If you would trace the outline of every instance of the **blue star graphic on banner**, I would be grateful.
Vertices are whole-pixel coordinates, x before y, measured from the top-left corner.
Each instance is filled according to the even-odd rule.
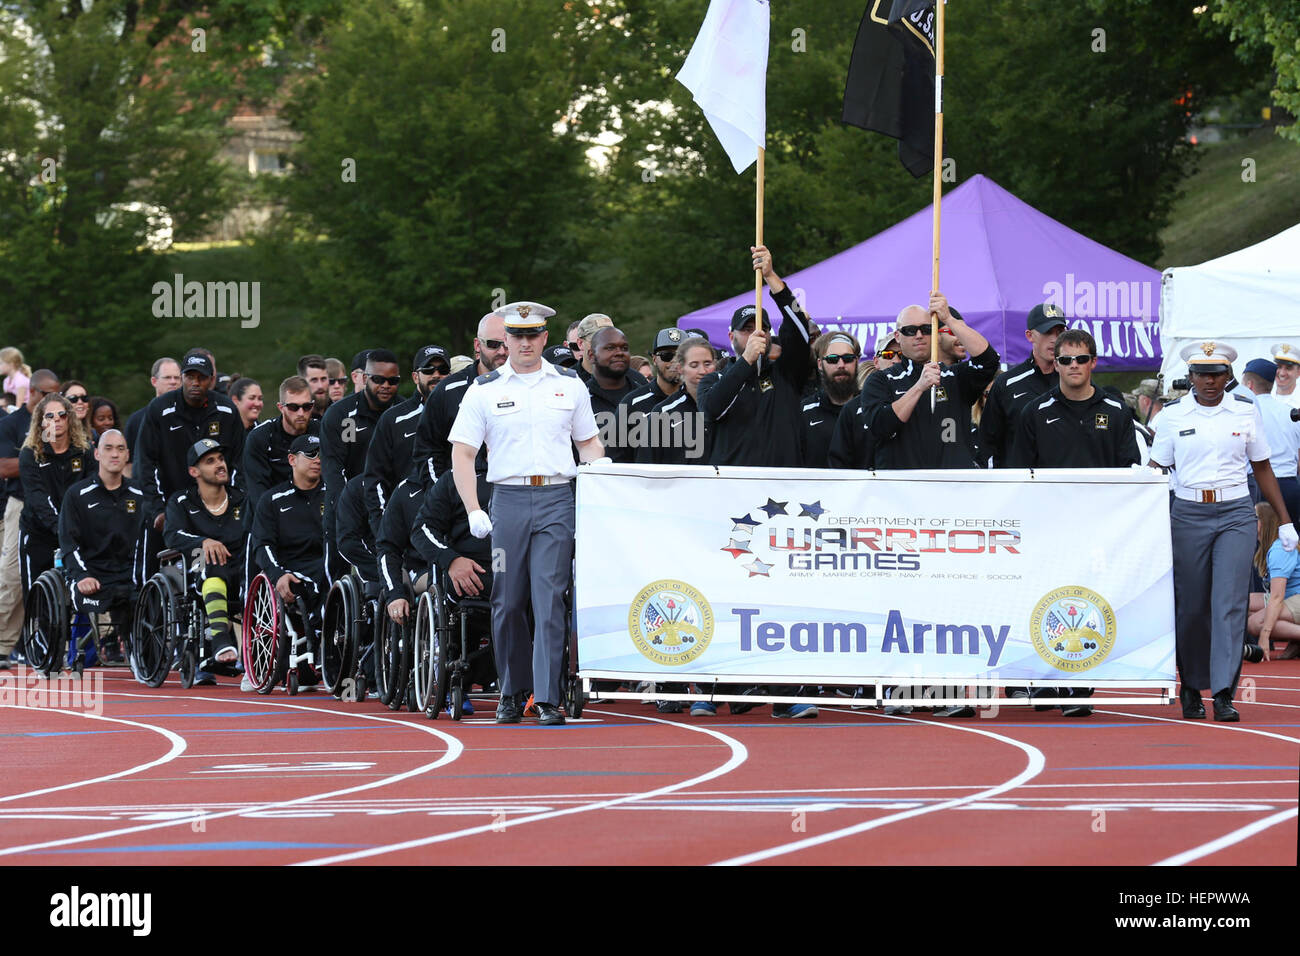
[[[799,517],[811,517],[817,520],[827,510],[820,506],[819,500],[811,504],[800,503],[802,508]]]
[[[756,557],[754,561],[744,567],[748,569],[750,577],[757,576],[770,576],[768,573],[773,564],[767,563],[766,564]]]
[[[719,549],[732,554],[733,558],[737,558],[743,554],[751,554],[748,542],[732,538],[729,542],[729,546]]]
[[[761,523],[753,519],[747,514],[737,518],[732,518],[733,524],[732,532],[752,534],[752,529]]]
[[[789,502],[777,502],[769,497],[766,504],[758,509],[764,511],[770,519],[778,515],[786,515],[786,506]]]

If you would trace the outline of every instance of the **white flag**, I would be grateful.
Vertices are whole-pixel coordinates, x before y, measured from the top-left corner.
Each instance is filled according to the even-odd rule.
[[[763,148],[765,137],[765,91],[770,17],[768,0],[711,0],[704,22],[677,79],[691,91],[739,174],[756,161],[758,149]]]

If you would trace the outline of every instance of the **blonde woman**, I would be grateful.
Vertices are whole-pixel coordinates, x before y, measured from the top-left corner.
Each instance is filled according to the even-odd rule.
[[[31,368],[25,364],[22,353],[15,347],[0,349],[0,375],[3,375],[3,387],[0,391],[10,392],[16,396],[15,408],[26,404],[29,394]]]
[[[1300,550],[1286,551],[1279,540],[1279,522],[1276,512],[1266,501],[1255,505],[1257,520],[1258,544],[1253,563],[1270,588],[1267,594],[1258,592],[1250,594],[1247,624],[1248,633],[1259,638],[1259,651],[1246,659],[1268,660],[1271,641],[1276,639],[1290,642],[1278,659],[1290,659],[1300,656],[1300,598]]]
[[[20,520],[20,565],[24,598],[29,592],[32,584],[41,573],[53,566],[54,553],[58,546],[59,513],[68,487],[90,474],[95,462],[87,435],[71,404],[62,394],[46,395],[34,410],[28,434],[19,454],[19,473],[24,495],[24,505]]]

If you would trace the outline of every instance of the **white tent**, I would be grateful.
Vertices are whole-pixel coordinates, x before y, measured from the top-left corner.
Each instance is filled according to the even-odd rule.
[[[1185,374],[1187,369],[1178,352],[1189,343],[1212,340],[1229,344],[1240,354],[1233,368],[1239,378],[1248,360],[1270,357],[1271,346],[1284,341],[1300,346],[1300,225],[1296,225],[1262,242],[1199,265],[1166,269],[1162,274],[1160,335],[1163,355],[1162,373],[1166,385]]]

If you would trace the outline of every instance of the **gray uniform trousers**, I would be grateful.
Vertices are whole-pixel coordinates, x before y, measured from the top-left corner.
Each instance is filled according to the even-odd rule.
[[[1256,544],[1255,515],[1249,496],[1226,502],[1203,503],[1174,498],[1171,504],[1177,667],[1184,687],[1214,692],[1235,688],[1242,661],[1243,636],[1248,606],[1250,566]]]
[[[565,592],[569,585],[574,545],[575,509],[572,483],[535,487],[494,484],[490,506],[493,554],[502,558],[493,576],[491,595],[494,655],[503,694],[513,695],[531,687],[538,703],[561,704],[562,663],[568,624],[565,613]],[[530,666],[528,619],[530,597],[534,620]]]

